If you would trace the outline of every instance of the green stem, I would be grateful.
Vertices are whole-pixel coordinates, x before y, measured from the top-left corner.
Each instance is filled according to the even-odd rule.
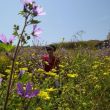
[[[14,53],[14,56],[12,61],[12,65],[11,72],[8,85],[6,97],[4,105],[4,109],[2,110],[6,110],[7,109],[7,105],[9,96],[10,90],[12,79],[12,77],[14,70],[15,61],[16,59],[19,46],[21,40],[19,39],[16,49]],[[27,25],[27,21],[28,17],[26,17],[25,20],[24,26],[22,31],[20,37],[21,38],[24,32]]]

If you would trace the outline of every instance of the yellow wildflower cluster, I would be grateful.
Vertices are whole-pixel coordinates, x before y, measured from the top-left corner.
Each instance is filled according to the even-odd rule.
[[[26,68],[18,68],[21,70],[28,71],[28,70],[27,66]]]
[[[60,64],[59,67],[61,68],[65,68],[63,67],[65,66]]]
[[[45,90],[48,92],[52,92],[57,90],[58,89],[50,88]]]
[[[36,110],[42,110],[42,108],[41,107],[37,107]]]
[[[104,72],[103,75],[108,76],[109,76],[109,72]]]
[[[40,68],[34,71],[37,71],[35,72],[44,73],[45,72],[44,69]]]
[[[49,92],[41,91],[40,92],[38,95],[39,96],[45,100],[49,100],[50,98],[49,94],[47,93]]]
[[[103,59],[110,61],[110,57],[109,56],[105,56],[105,58]]]
[[[78,74],[72,73],[74,74],[67,74],[67,76],[73,78],[78,77]]]
[[[60,76],[55,73],[50,71],[48,72],[44,73],[50,76],[55,76],[53,77],[58,78]]]
[[[9,74],[10,74],[11,70],[10,69],[6,69],[5,72]]]

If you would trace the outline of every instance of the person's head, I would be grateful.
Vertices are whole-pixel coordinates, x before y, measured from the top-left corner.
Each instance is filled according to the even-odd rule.
[[[54,55],[52,54],[56,51],[56,47],[53,45],[48,45],[50,46],[46,46],[46,49],[49,55]]]

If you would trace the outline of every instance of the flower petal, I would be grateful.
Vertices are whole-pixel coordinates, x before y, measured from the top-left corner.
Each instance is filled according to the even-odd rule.
[[[39,6],[37,6],[37,9],[36,9],[39,16],[44,15],[46,14],[43,9],[43,7]]]
[[[22,96],[24,95],[23,84],[21,83],[17,83],[17,93]]]
[[[29,81],[26,86],[25,97],[29,97],[30,93],[31,94],[32,89],[32,85]]]
[[[37,37],[39,37],[42,32],[42,29],[40,28],[38,28],[34,30],[34,34],[33,35]]]
[[[31,93],[31,97],[34,97],[39,94],[40,91],[39,90],[35,90]]]
[[[10,37],[8,42],[11,43],[14,41],[15,37],[16,36],[12,36]]]
[[[37,5],[33,6],[33,12],[36,16],[39,15],[37,16],[45,15],[46,14],[43,9],[43,7],[39,6],[35,6]]]
[[[37,25],[33,25],[33,30],[34,32],[37,27]]]
[[[5,35],[1,34],[0,36],[0,40],[4,43],[7,43],[7,40]]]
[[[24,4],[32,4],[33,0],[22,0],[20,1]]]

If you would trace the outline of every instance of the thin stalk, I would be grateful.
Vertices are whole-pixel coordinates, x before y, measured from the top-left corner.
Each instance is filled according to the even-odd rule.
[[[21,40],[19,39],[16,49],[14,53],[14,56],[12,61],[12,65],[11,72],[8,85],[6,97],[4,105],[4,109],[2,110],[6,110],[7,109],[7,105],[9,96],[10,90],[12,79],[12,77],[14,70],[15,61],[16,59],[19,46]],[[21,38],[24,32],[27,25],[27,23],[28,15],[25,19],[25,21],[23,29],[21,33],[20,38]]]

